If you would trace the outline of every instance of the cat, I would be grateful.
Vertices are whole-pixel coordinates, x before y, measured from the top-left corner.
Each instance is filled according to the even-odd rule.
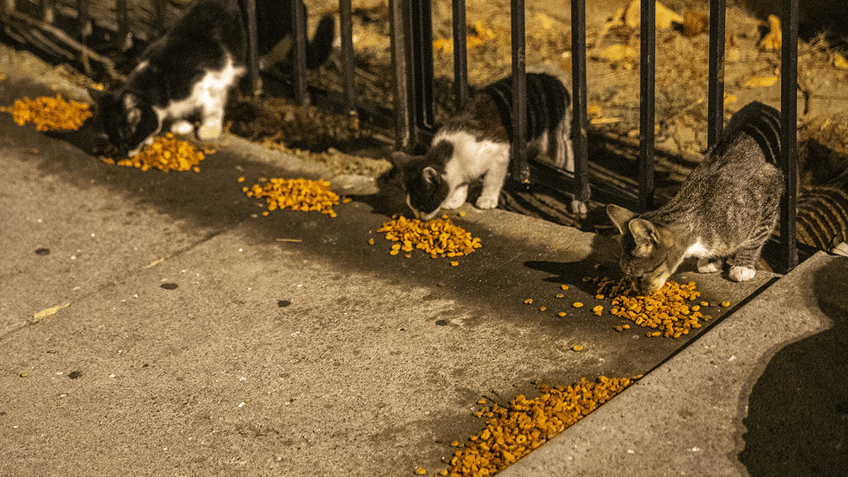
[[[704,161],[691,173],[675,196],[665,205],[657,210],[639,215],[613,204],[607,205],[607,214],[621,234],[621,251],[620,264],[622,271],[631,281],[635,290],[649,295],[661,288],[686,257],[699,257],[697,268],[700,273],[721,272],[726,257],[730,259],[729,277],[735,281],[747,281],[756,275],[755,265],[764,244],[775,227],[779,216],[779,206],[784,187],[784,175],[775,165],[780,153],[780,114],[776,109],[754,101],[735,113],[716,145],[709,151]]]
[[[195,135],[203,141],[218,138],[223,129],[224,109],[229,92],[246,72],[247,50],[246,23],[241,0],[195,0],[164,35],[149,45],[141,55],[138,64],[121,87],[105,94],[91,89],[90,94],[97,104],[98,120],[110,141],[124,155],[133,156],[145,145],[151,143],[166,121],[171,121],[171,132],[183,135],[194,132],[195,126],[185,119],[198,113],[201,121]],[[258,41],[260,55],[267,53],[277,41],[290,34],[289,1],[257,0],[257,29],[264,34]],[[318,32],[325,34],[329,24],[331,41],[320,43],[325,50],[308,52],[313,62],[325,60],[331,48],[334,25],[332,16],[325,16]],[[267,27],[274,22],[275,28]]]
[[[512,94],[512,78],[507,77],[489,85],[471,97],[465,107],[436,132],[430,150],[424,156],[411,156],[399,151],[392,154],[392,160],[403,173],[408,204],[418,218],[428,220],[436,216],[441,209],[455,209],[466,201],[469,184],[482,177],[482,191],[475,204],[480,209],[495,208],[508,171],[512,135],[511,120]],[[549,151],[549,142],[554,142],[554,163],[559,167],[574,171],[572,144],[570,139],[571,119],[569,92],[557,77],[545,73],[528,73],[526,77],[528,154],[532,151],[543,154]]]

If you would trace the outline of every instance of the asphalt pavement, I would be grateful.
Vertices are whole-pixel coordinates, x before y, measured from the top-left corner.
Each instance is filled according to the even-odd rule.
[[[406,207],[397,189],[367,177],[334,176],[324,166],[226,135],[195,172],[142,171],[103,162],[91,150],[96,136],[90,125],[75,133],[44,133],[14,124],[8,114],[0,112],[0,251],[0,475],[411,475],[418,466],[435,476],[455,450],[448,444],[479,432],[485,424],[473,415],[481,399],[505,404],[519,394],[533,395],[537,383],[569,384],[583,378],[645,376],[619,396],[506,470],[501,475],[837,475],[848,466],[848,359],[846,336],[848,258],[818,254],[785,277],[762,270],[752,282],[737,284],[720,275],[698,275],[688,263],[672,279],[696,282],[705,300],[732,304],[713,308],[711,325],[680,339],[646,337],[643,330],[615,331],[622,320],[572,303],[603,304],[589,278],[616,274],[616,244],[613,239],[500,210],[480,211],[469,205],[448,215],[482,242],[482,248],[465,257],[433,259],[423,253],[390,255],[391,244],[377,229]],[[324,178],[352,201],[336,206],[338,217],[280,209],[263,217],[263,202],[246,196],[241,187],[262,177]],[[20,97],[62,94],[83,99],[86,93],[30,59],[6,51],[0,59],[0,105]]]

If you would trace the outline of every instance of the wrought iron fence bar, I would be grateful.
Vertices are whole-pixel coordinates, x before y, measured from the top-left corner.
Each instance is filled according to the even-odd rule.
[[[454,83],[456,110],[460,110],[467,102],[469,93],[468,88],[467,49],[466,22],[466,11],[465,0],[453,0],[452,4],[453,42],[454,78]]]
[[[588,170],[587,107],[586,62],[585,0],[571,0],[572,62],[572,125],[571,129],[574,160],[574,175],[576,183],[575,199],[585,203],[589,201],[591,193]]]
[[[355,69],[353,43],[352,20],[352,9],[351,0],[339,0],[340,26],[341,50],[344,68],[343,74],[344,76],[344,106],[349,114],[356,114],[355,81]]]
[[[411,51],[410,40],[411,30],[410,15],[408,9],[408,2],[404,0],[389,0],[390,44],[392,68],[394,79],[394,93],[393,97],[394,109],[394,119],[396,142],[395,147],[399,150],[407,149],[411,145],[413,138],[413,117],[410,98],[411,76],[410,67]]]
[[[154,15],[154,27],[158,35],[164,33],[166,26],[167,4],[167,0],[154,0]]]
[[[708,139],[708,147],[712,148],[716,143],[722,132],[724,115],[725,54],[726,0],[710,0],[709,60],[708,99],[708,115],[707,119]]]
[[[296,102],[303,105],[309,104],[309,97],[306,78],[306,44],[307,40],[305,7],[301,0],[289,0],[292,5],[292,34],[294,41],[294,92]]]
[[[654,184],[655,92],[655,19],[656,7],[653,1],[641,2],[640,61],[640,145],[639,168],[639,202],[641,211],[645,211],[653,207],[654,191]]]
[[[412,50],[411,61],[411,71],[413,75],[413,83],[412,92],[415,124],[414,135],[414,141],[418,142],[422,133],[432,131],[435,122],[434,117],[434,105],[433,82],[434,73],[432,43],[432,9],[431,0],[410,0],[410,12],[412,32],[411,41]]]
[[[129,24],[127,0],[116,0],[116,21],[118,25],[116,37],[117,47],[120,48],[124,48],[129,36]]]
[[[256,7],[255,0],[245,0],[244,5],[246,18],[247,36],[247,72],[249,85],[252,94],[260,94],[262,90],[262,81],[260,75],[260,68],[258,40],[258,27],[256,19]]]
[[[781,202],[780,232],[781,236],[781,264],[787,273],[797,266],[798,260],[796,229],[797,184],[797,61],[798,41],[798,0],[782,0],[782,19],[781,86],[782,142],[780,164],[784,174],[784,195]]]
[[[512,178],[519,183],[529,183],[530,172],[526,156],[526,144],[527,128],[526,105],[527,98],[526,87],[526,74],[524,0],[511,0],[511,34],[512,56],[512,129],[513,134],[510,152],[510,169]]]

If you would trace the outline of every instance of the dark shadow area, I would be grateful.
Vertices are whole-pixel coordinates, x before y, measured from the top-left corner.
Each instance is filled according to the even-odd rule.
[[[753,387],[749,399],[747,416],[743,422],[748,431],[743,435],[745,447],[738,457],[752,477],[781,475],[790,477],[825,476],[844,476],[848,465],[848,359],[848,301],[845,294],[845,285],[848,281],[848,259],[841,258],[832,261],[815,274],[813,286],[819,309],[833,323],[830,328],[784,347],[774,355]]]

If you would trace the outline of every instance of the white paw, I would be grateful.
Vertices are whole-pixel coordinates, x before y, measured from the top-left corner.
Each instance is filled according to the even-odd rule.
[[[584,216],[588,214],[588,208],[586,203],[575,199],[571,202],[570,207],[571,212],[579,215]]]
[[[177,135],[188,135],[194,131],[194,125],[190,122],[186,120],[179,120],[174,122],[171,126],[171,132]]]
[[[498,203],[498,197],[491,197],[481,196],[477,199],[476,204],[477,208],[482,209],[492,209],[497,207]]]
[[[699,273],[712,273],[721,272],[723,267],[724,259],[720,258],[719,259],[711,260],[708,258],[701,258],[698,262],[697,267]]]
[[[441,207],[445,209],[454,209],[458,208],[463,205],[465,201],[465,197],[453,197],[443,203]]]
[[[744,267],[732,266],[729,273],[731,279],[738,282],[747,281],[751,279],[755,276],[756,270],[752,268]]]
[[[198,129],[197,136],[200,140],[209,140],[218,138],[222,132],[222,128],[218,125],[203,125]]]

